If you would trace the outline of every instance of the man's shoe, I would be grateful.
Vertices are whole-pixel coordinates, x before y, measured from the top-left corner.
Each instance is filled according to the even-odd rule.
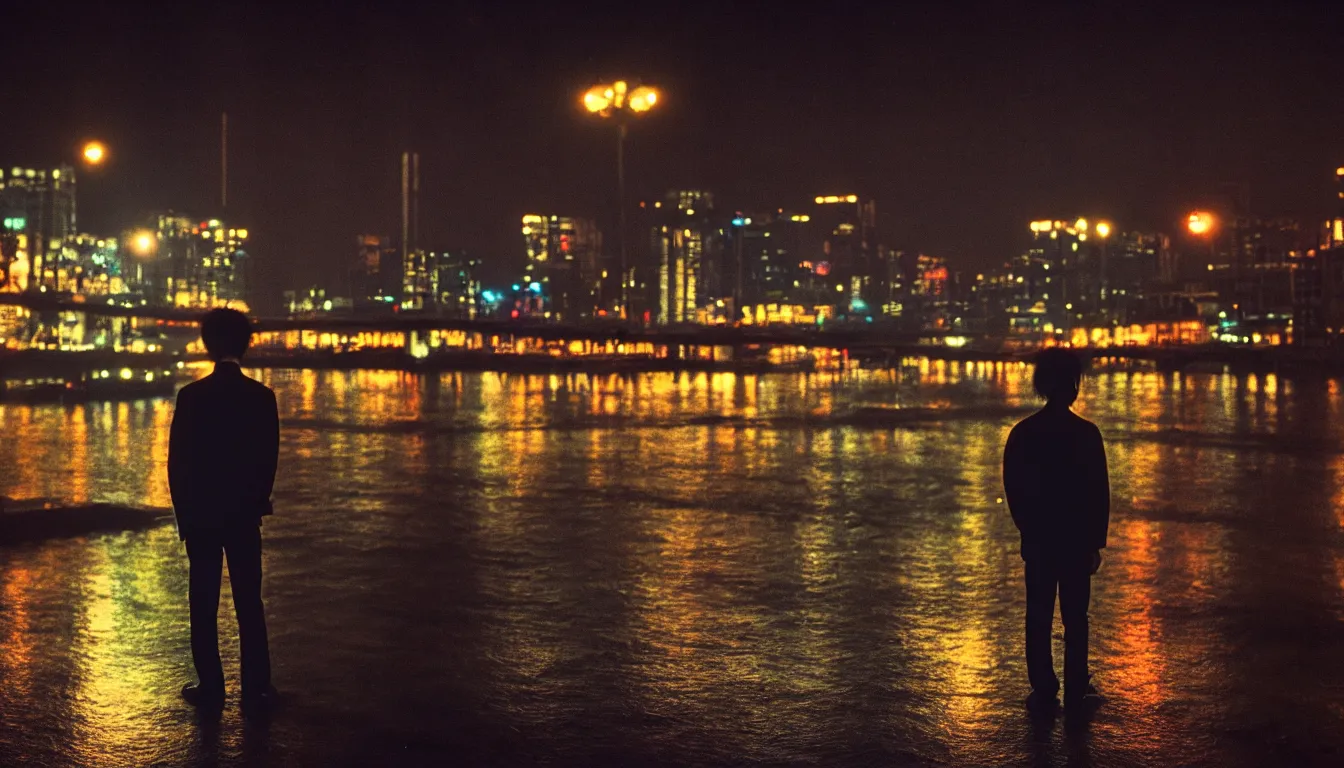
[[[1047,694],[1038,691],[1034,691],[1026,698],[1026,707],[1031,713],[1041,715],[1052,715],[1059,709],[1060,703],[1058,697],[1052,694]]]
[[[188,684],[181,689],[181,696],[191,705],[204,708],[215,708],[222,707],[225,699],[225,693],[222,688],[204,687],[199,684]]]
[[[1099,694],[1095,686],[1089,683],[1083,695],[1071,694],[1066,696],[1065,707],[1067,713],[1075,715],[1089,715],[1096,712],[1099,707],[1105,702],[1105,698]]]

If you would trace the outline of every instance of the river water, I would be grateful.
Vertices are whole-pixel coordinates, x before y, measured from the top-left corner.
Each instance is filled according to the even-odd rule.
[[[54,765],[710,764],[1057,765],[1339,765],[1344,758],[1344,395],[1338,382],[1257,376],[1108,373],[1088,377],[1078,411],[1099,423],[1108,441],[1114,500],[1109,551],[1093,586],[1093,671],[1109,702],[1085,728],[1029,721],[1021,705],[1027,689],[1020,650],[1023,598],[1015,529],[1000,496],[999,460],[1008,428],[1033,406],[1027,369],[1015,364],[927,364],[898,371],[818,375],[655,374],[621,377],[253,371],[278,392],[283,431],[275,517],[265,523],[267,609],[281,706],[270,721],[244,722],[232,699],[220,722],[199,722],[176,693],[190,679],[184,554],[172,526],[0,547],[0,764]],[[169,507],[164,469],[172,402],[0,406],[0,490],[7,496]],[[226,590],[221,609],[226,673],[237,680],[236,637]]]

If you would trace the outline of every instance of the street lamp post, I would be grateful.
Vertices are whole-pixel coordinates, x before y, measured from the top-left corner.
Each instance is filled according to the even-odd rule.
[[[1101,241],[1099,262],[1100,282],[1099,290],[1102,313],[1109,320],[1111,316],[1109,304],[1108,282],[1107,278],[1108,256],[1107,247],[1112,228],[1111,224],[1105,221],[1095,223],[1094,232]]]
[[[127,245],[132,254],[137,257],[135,262],[136,272],[136,283],[143,290],[144,279],[143,274],[143,263],[155,255],[158,249],[158,238],[155,232],[145,229],[131,232]]]
[[[1213,233],[1216,223],[1215,217],[1211,213],[1204,211],[1194,211],[1187,216],[1187,228],[1189,232],[1197,237],[1203,237],[1207,239],[1210,247],[1210,268],[1216,259],[1215,239]]]
[[[1200,210],[1191,212],[1186,218],[1186,226],[1189,233],[1195,237],[1207,239],[1209,247],[1209,254],[1208,271],[1212,271],[1217,258],[1216,251],[1216,240],[1214,232],[1218,222],[1212,213]],[[1233,294],[1235,300],[1236,286],[1236,261],[1234,256],[1233,264]]]
[[[629,281],[626,236],[626,207],[624,149],[628,122],[631,117],[651,110],[658,103],[659,93],[656,89],[645,86],[631,87],[624,79],[608,84],[599,84],[589,89],[583,96],[583,104],[589,113],[614,120],[617,128],[617,168],[619,221],[618,226],[618,242],[620,261],[620,317],[626,320],[628,312],[628,287]]]

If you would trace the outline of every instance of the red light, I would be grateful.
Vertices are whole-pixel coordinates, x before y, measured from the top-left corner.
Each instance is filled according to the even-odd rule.
[[[831,266],[829,262],[825,261],[821,261],[816,264],[814,270],[817,275],[821,276],[825,276],[829,274],[831,270]]]
[[[924,280],[929,281],[941,281],[946,280],[948,275],[946,267],[937,268],[925,271],[924,276]]]
[[[519,310],[515,309],[511,311],[511,317],[515,319],[519,317]]]

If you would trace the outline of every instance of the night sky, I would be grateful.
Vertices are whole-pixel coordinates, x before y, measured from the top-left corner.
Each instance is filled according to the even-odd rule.
[[[524,212],[572,214],[614,222],[614,129],[584,115],[578,97],[589,84],[623,74],[664,89],[659,109],[632,127],[628,155],[632,200],[681,186],[707,188],[733,209],[805,205],[816,194],[853,192],[876,199],[883,243],[949,257],[955,265],[982,269],[1020,250],[1033,217],[1105,216],[1125,227],[1172,229],[1190,205],[1213,204],[1239,188],[1257,213],[1323,216],[1331,209],[1333,168],[1344,163],[1344,16],[1329,4],[1204,6],[1176,11],[1122,2],[1029,11],[965,4],[955,11],[826,3],[807,13],[802,4],[631,4],[588,13],[560,2],[273,9],[261,4],[8,8],[0,25],[4,118],[0,123],[0,165],[52,165],[73,157],[82,138],[97,137],[109,146],[113,162],[92,176],[81,175],[81,229],[112,232],[153,207],[218,216],[218,115],[231,114],[230,215],[252,231],[260,305],[274,308],[281,290],[314,282],[352,259],[355,233],[398,231],[399,152],[409,147],[422,154],[422,245],[479,253],[497,280],[522,261],[518,220]]]

